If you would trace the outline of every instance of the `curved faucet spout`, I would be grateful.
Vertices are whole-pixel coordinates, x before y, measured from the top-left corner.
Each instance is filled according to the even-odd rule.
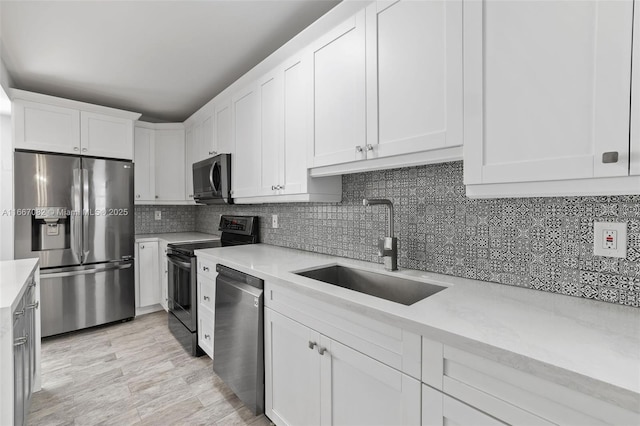
[[[365,198],[363,201],[363,206],[382,205],[386,205],[389,209],[389,215],[388,236],[390,237],[394,237],[394,216],[393,205],[391,201],[387,199],[369,199]]]

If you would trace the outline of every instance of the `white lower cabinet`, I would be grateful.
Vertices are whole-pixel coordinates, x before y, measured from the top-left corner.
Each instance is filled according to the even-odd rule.
[[[465,404],[426,385],[422,385],[422,426],[442,426],[454,424],[462,425],[485,426],[500,426],[506,424]]]
[[[167,248],[168,244],[165,240],[160,240],[159,245],[159,251],[161,282],[161,299],[160,303],[164,310],[168,312],[168,271]]]
[[[277,425],[344,425],[420,425],[420,385],[419,381],[283,315],[266,307],[265,316],[266,413]]]
[[[152,242],[144,242],[136,243],[135,255],[136,279],[136,315],[139,315],[156,311],[161,309],[161,303],[162,289],[159,274],[158,257],[158,241]]]
[[[197,288],[197,294],[198,306],[197,310],[198,324],[198,346],[211,358],[213,358],[214,349],[214,345],[215,307],[216,279],[217,278],[216,265],[205,260],[198,259]]]

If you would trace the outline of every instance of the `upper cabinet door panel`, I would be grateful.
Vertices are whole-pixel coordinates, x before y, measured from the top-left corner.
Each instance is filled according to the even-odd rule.
[[[214,138],[214,115],[210,115],[203,120],[202,127],[202,135],[199,141],[200,145],[197,149],[197,160],[199,161],[210,157],[216,155],[218,150],[215,145]]]
[[[186,188],[185,181],[185,137],[184,130],[178,129],[173,129],[169,130],[156,130],[155,137],[155,185],[156,199],[159,201],[184,201]]]
[[[307,152],[310,137],[309,126],[311,106],[310,102],[311,72],[309,61],[295,60],[286,65],[284,71],[284,131],[282,159],[283,165],[280,170],[280,181],[284,186],[283,193],[288,194],[301,193],[307,191]]]
[[[464,13],[465,167],[465,184],[555,180],[628,175],[630,72],[633,4],[632,0],[612,1],[498,1],[484,0],[465,3]],[[604,152],[619,152],[618,163],[603,163],[602,156]]]
[[[62,153],[80,154],[80,114],[79,110],[19,100],[13,102],[13,110],[15,130],[15,147],[19,148]]]
[[[366,143],[365,30],[365,12],[361,11],[352,18],[330,32],[313,45],[311,50],[314,80],[314,166],[320,166],[341,163],[363,158],[365,156],[356,154],[356,146],[364,147]]]
[[[632,69],[632,92],[631,115],[631,130],[630,153],[630,175],[640,175],[640,66],[635,65]],[[636,12],[634,15],[633,46],[633,55],[632,60],[634,64],[640,64],[640,13]]]
[[[234,144],[233,141],[232,128],[231,109],[228,101],[215,106],[215,143],[218,153],[233,153]]]
[[[367,139],[373,145],[378,144],[373,153],[368,152],[367,157],[388,156],[458,145],[462,145],[462,0],[442,1],[401,1],[394,2],[379,1],[367,7],[367,32],[368,132]]]
[[[100,114],[82,111],[81,114],[81,136],[82,154],[103,157],[129,159],[133,159],[133,120]]]
[[[260,93],[257,85],[240,92],[233,100],[233,117],[236,152],[232,157],[233,167],[232,187],[234,197],[244,197],[260,195],[261,166],[262,162],[260,104]]]
[[[155,174],[154,151],[154,131],[146,128],[135,127],[134,132],[135,136],[134,147],[134,179],[135,201],[151,201],[155,199]]]
[[[261,193],[268,194],[273,193],[275,186],[280,185],[279,172],[283,166],[281,157],[282,147],[283,121],[282,76],[277,73],[273,73],[265,78],[260,84],[260,114],[261,148],[262,152],[261,161],[261,176],[260,181]]]

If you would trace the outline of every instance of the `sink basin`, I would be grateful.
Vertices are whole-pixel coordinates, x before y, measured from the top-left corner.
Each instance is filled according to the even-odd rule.
[[[369,295],[405,305],[411,305],[446,288],[445,287],[393,276],[336,265],[295,273],[299,275]]]

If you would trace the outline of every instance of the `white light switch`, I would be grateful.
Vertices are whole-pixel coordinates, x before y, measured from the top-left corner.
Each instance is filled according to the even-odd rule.
[[[594,254],[601,256],[624,258],[626,257],[627,239],[627,222],[594,222]]]
[[[161,211],[155,211],[155,220],[161,220]]]

